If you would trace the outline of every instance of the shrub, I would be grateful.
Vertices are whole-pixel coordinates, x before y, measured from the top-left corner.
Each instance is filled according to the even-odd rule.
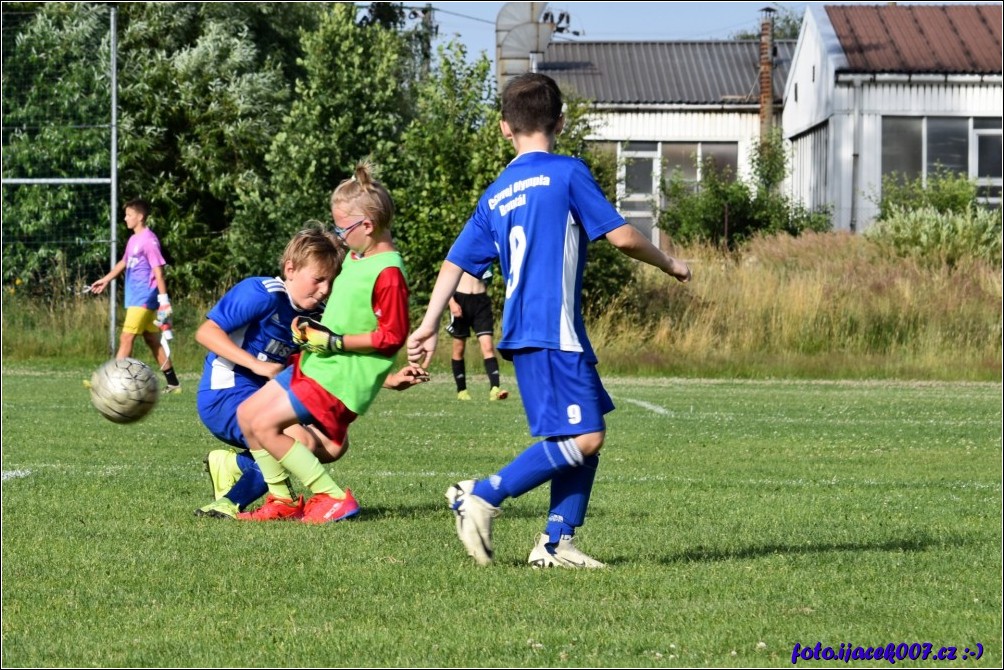
[[[931,209],[943,213],[949,212],[959,214],[979,205],[977,185],[964,174],[951,172],[939,166],[932,175],[928,175],[927,183],[920,177],[910,180],[902,175],[895,173],[883,176],[881,198],[872,197],[873,202],[877,202],[879,209],[877,220],[888,220],[897,209]]]
[[[877,221],[863,234],[892,255],[914,259],[925,264],[955,266],[964,259],[973,258],[1000,266],[1002,259],[1002,218],[1000,209],[988,210],[971,204],[960,212],[950,208],[943,210],[930,203],[918,208],[909,208],[899,205],[892,205],[883,219]]]

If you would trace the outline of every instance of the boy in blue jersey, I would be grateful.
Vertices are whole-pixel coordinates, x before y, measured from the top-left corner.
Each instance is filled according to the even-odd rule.
[[[235,519],[239,512],[266,493],[268,489],[258,465],[248,453],[248,446],[237,420],[237,407],[287,367],[290,355],[297,351],[291,327],[296,317],[320,319],[335,277],[339,274],[346,251],[337,236],[317,228],[307,228],[297,233],[287,245],[280,262],[284,277],[257,276],[243,280],[225,294],[209,312],[196,334],[196,340],[208,349],[197,397],[197,406],[200,418],[213,435],[235,449],[216,449],[207,454],[205,464],[213,486],[214,501],[194,512],[199,516]],[[324,462],[334,461],[344,453],[348,441],[335,446],[324,433],[307,424],[287,427],[286,432],[302,442]],[[402,389],[423,381],[422,372],[410,366],[388,378],[392,388]]]
[[[196,515],[220,518],[236,518],[237,513],[268,491],[259,468],[247,452],[247,444],[236,419],[237,407],[287,366],[288,357],[298,349],[292,338],[291,325],[296,316],[320,317],[345,253],[336,237],[317,228],[308,228],[297,233],[286,246],[281,261],[283,277],[248,277],[229,290],[209,312],[196,334],[196,340],[208,350],[197,396],[199,418],[215,437],[237,449],[216,449],[207,454],[205,462],[213,487],[215,501],[195,511]],[[293,426],[307,441],[322,439],[315,432],[303,426]]]
[[[555,138],[564,125],[561,90],[551,78],[534,72],[514,77],[503,90],[501,131],[518,153],[483,196],[449,252],[436,281],[425,316],[408,341],[409,360],[427,365],[436,347],[441,316],[464,271],[478,277],[495,261],[499,262],[506,285],[501,338],[496,348],[512,362],[532,435],[542,438],[489,478],[460,481],[445,492],[461,543],[480,566],[493,561],[492,524],[502,502],[550,481],[550,507],[545,528],[527,560],[534,567],[597,568],[605,566],[578,549],[572,541],[576,529],[583,524],[605,435],[605,415],[615,407],[596,373],[597,360],[586,334],[581,313],[581,289],[587,243],[603,238],[630,257],[652,265],[680,281],[688,282],[692,275],[686,264],[662,252],[626,221],[606,199],[586,165],[579,159],[552,154]]]

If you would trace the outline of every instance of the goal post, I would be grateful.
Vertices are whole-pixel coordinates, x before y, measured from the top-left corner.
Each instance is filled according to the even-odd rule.
[[[20,225],[15,221],[10,228],[6,225],[8,201],[14,199],[10,187],[52,187],[106,185],[109,189],[108,255],[109,269],[113,268],[118,261],[117,240],[117,214],[118,210],[117,137],[118,126],[117,101],[117,9],[113,3],[109,3],[109,51],[108,66],[110,110],[109,122],[84,126],[66,125],[68,129],[92,130],[96,128],[106,128],[109,133],[109,155],[107,175],[71,177],[62,176],[40,177],[24,177],[12,174],[7,158],[3,162],[3,173],[0,179],[4,188],[4,233],[5,259],[10,238],[27,247],[37,245],[82,244],[80,237],[74,238],[74,231],[69,231],[65,236],[67,240],[36,240],[25,230],[26,226],[21,222],[21,230],[14,230]],[[113,355],[117,348],[117,281],[113,280],[109,286],[109,317],[108,342],[109,350]],[[8,149],[8,139],[23,128],[8,124],[8,107],[5,103],[3,131],[5,154]],[[29,129],[37,135],[42,134],[45,126],[59,125],[58,119],[43,119],[30,122],[40,124]],[[17,43],[8,32],[8,26],[4,25],[4,43]],[[4,89],[13,82],[4,74]],[[4,62],[6,67],[8,54],[5,47]],[[30,151],[31,143],[29,139],[24,142]]]

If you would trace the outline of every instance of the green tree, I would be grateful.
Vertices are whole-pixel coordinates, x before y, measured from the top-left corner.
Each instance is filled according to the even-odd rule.
[[[77,4],[3,3],[4,36],[2,102],[3,126],[3,175],[8,178],[81,178],[108,177],[110,172],[110,92],[108,86],[109,20],[106,6]],[[3,283],[18,283],[41,295],[52,291],[54,275],[75,267],[78,272],[97,271],[108,264],[109,186],[64,186],[8,185],[3,187]]]
[[[387,166],[387,180],[398,209],[395,225],[395,236],[405,258],[413,294],[419,304],[425,301],[448,249],[475,207],[479,196],[496,177],[513,150],[499,133],[499,114],[493,98],[491,65],[485,56],[470,64],[463,46],[452,41],[439,49],[436,66],[419,85],[415,115],[402,133],[399,145],[381,155],[381,162]]]
[[[356,22],[356,7],[350,4],[335,3],[326,7],[316,30],[302,34],[304,78],[297,81],[294,102],[269,143],[264,159],[266,175],[246,172],[237,187],[238,198],[233,223],[227,235],[229,252],[235,268],[241,273],[272,268],[289,236],[309,220],[330,221],[328,198],[334,187],[350,174],[357,161],[368,156],[382,156],[392,153],[410,116],[413,87],[403,81],[410,52],[407,39],[377,22],[361,25]]]
[[[173,287],[216,293],[222,268],[234,268],[225,246],[218,241],[235,214],[235,195],[242,183],[262,177],[266,148],[279,130],[290,105],[292,89],[287,70],[299,49],[281,46],[305,24],[310,26],[317,5],[295,6],[288,15],[279,10],[277,3],[126,3],[122,5],[120,99],[122,109],[120,131],[120,192],[125,197],[144,196],[154,204],[151,222],[173,260],[170,276]]]

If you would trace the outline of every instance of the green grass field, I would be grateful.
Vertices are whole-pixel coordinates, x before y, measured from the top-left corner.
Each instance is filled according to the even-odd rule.
[[[491,404],[478,393],[473,403],[457,403],[448,373],[405,393],[386,392],[352,429],[352,449],[332,468],[337,482],[353,489],[364,509],[357,520],[318,528],[293,523],[249,524],[196,518],[192,511],[210,498],[201,458],[216,445],[195,416],[195,377],[184,377],[185,394],[166,397],[142,423],[122,427],[105,421],[92,408],[80,382],[91,370],[21,365],[4,367],[2,377],[3,667],[202,666],[344,667],[595,666],[614,667],[791,666],[793,644],[873,647],[913,642],[957,649],[957,659],[937,665],[993,668],[1001,665],[1002,386],[998,383],[798,382],[607,378],[615,403],[587,523],[579,533],[579,547],[610,565],[605,571],[535,571],[524,563],[546,515],[546,488],[509,501],[495,527],[496,565],[478,569],[464,554],[442,495],[452,481],[489,474],[530,443],[518,398]],[[888,661],[854,661],[847,666],[888,667]],[[914,668],[934,663],[904,660],[895,665]],[[961,659],[980,643],[983,657]],[[832,666],[839,662],[801,661],[797,665]]]

